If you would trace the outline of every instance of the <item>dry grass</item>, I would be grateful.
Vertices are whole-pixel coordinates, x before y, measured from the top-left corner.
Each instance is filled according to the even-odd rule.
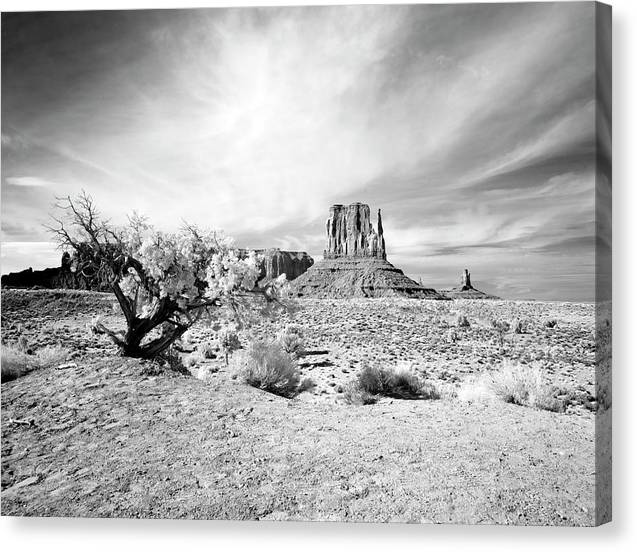
[[[557,398],[558,388],[547,383],[546,377],[538,366],[527,366],[506,361],[498,370],[484,374],[465,383],[458,392],[458,396],[461,400],[474,401],[483,401],[493,399],[498,399],[508,403],[557,412],[565,412],[565,401]]]
[[[1,379],[2,383],[16,379],[38,369],[51,367],[62,363],[69,356],[69,351],[60,346],[48,346],[39,350],[34,354],[28,354],[23,350],[22,343],[18,346],[6,345],[3,344],[1,354]]]
[[[286,397],[291,397],[299,393],[300,374],[295,361],[282,347],[278,342],[255,341],[250,343],[246,349],[233,356],[233,363],[240,377],[249,385]]]

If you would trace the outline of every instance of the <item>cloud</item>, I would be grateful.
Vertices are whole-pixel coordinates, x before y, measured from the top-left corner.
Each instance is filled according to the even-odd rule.
[[[174,229],[184,220],[223,229],[242,244],[258,247],[276,246],[323,254],[323,222],[330,204],[362,201],[383,209],[388,249],[393,261],[415,274],[452,283],[465,264],[517,296],[580,298],[595,273],[588,266],[586,246],[574,257],[568,240],[590,237],[594,205],[595,95],[594,7],[584,3],[322,7],[10,14],[3,16],[2,142],[3,152],[3,240],[44,239],[37,224],[46,219],[53,197],[88,190],[106,215],[120,222],[131,209],[145,212],[161,228]],[[579,283],[567,289],[558,269],[544,261],[550,247],[565,252],[564,273],[575,263],[581,270]],[[496,269],[529,265],[521,284],[503,283]],[[26,183],[47,182],[49,186],[15,185],[26,177]]]
[[[52,183],[40,178],[36,177],[6,177],[6,183],[11,186],[26,187],[50,187],[54,185]]]

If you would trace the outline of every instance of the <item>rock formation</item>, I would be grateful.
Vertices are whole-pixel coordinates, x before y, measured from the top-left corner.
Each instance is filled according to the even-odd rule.
[[[481,291],[474,288],[471,283],[470,272],[465,268],[461,276],[460,285],[451,289],[440,291],[444,296],[453,299],[498,299],[500,298]]]
[[[305,252],[287,251],[283,251],[277,248],[262,250],[254,250],[259,254],[263,256],[263,262],[260,268],[260,272],[259,281],[267,281],[275,278],[282,274],[286,274],[287,280],[290,281],[295,279],[307,271],[314,263],[313,258]]]
[[[78,265],[77,253],[72,255],[66,252],[62,254],[61,267],[48,268],[35,271],[31,268],[18,272],[2,275],[0,284],[4,287],[29,288],[68,289],[80,289],[96,291],[111,291],[108,282],[94,279],[89,279],[76,272],[74,267]],[[284,251],[274,248],[265,250],[257,250],[263,257],[263,262],[260,268],[260,282],[273,279],[285,272],[288,280],[293,280],[302,274],[314,264],[314,260],[306,252],[298,252]]]
[[[384,235],[380,210],[378,212],[376,228],[371,223],[369,206],[361,203],[355,203],[348,206],[337,204],[330,207],[329,216],[326,222],[326,246],[323,259],[298,278],[292,286],[298,296],[305,296],[331,298],[366,297],[401,296],[438,299],[442,298],[434,289],[426,288],[410,279],[400,270],[387,261]]]
[[[369,206],[361,203],[355,203],[348,206],[337,204],[330,207],[330,215],[326,222],[326,248],[324,252],[324,259],[343,257],[369,257],[386,259],[385,244],[382,226],[381,212],[379,208],[377,219],[377,231],[371,223]]]

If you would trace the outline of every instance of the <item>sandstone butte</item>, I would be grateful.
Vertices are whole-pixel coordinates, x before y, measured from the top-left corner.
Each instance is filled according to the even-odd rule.
[[[470,274],[468,269],[464,269],[459,286],[446,290],[442,290],[440,293],[451,299],[499,299],[499,297],[485,293],[477,289],[472,286]]]
[[[323,259],[315,264],[293,282],[292,287],[296,295],[325,298],[370,297],[382,297],[401,296],[431,299],[445,299],[433,289],[424,287],[406,276],[402,271],[387,261],[385,240],[380,209],[378,211],[376,229],[371,221],[370,206],[360,203],[354,203],[347,206],[336,204],[331,207],[325,228],[326,232],[326,244]]]

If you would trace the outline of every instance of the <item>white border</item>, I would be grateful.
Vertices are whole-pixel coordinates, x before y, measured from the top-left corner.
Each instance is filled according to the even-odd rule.
[[[635,170],[637,143],[637,76],[637,3],[633,0],[615,0],[610,2],[613,6],[614,195],[613,201],[614,375],[613,420],[614,426],[613,523],[596,529],[476,526],[425,526],[403,525],[248,522],[202,522],[186,521],[1,518],[0,523],[1,540],[4,550],[26,552],[33,550],[49,552],[78,550],[95,552],[134,549],[151,549],[156,552],[205,549],[229,550],[280,551],[289,549],[307,551],[322,550],[413,550],[417,549],[489,551],[514,549],[518,552],[544,550],[576,551],[628,550],[635,546],[636,536],[637,467],[635,414],[637,399],[637,369],[630,346],[635,340],[637,313],[635,275],[637,268],[634,253],[637,248],[637,174]],[[0,0],[0,11],[196,7],[258,5],[294,5],[293,1],[261,0],[236,1],[160,0],[96,0],[89,2],[62,0]],[[381,3],[313,0],[306,4]],[[435,3],[460,3],[450,0]]]

